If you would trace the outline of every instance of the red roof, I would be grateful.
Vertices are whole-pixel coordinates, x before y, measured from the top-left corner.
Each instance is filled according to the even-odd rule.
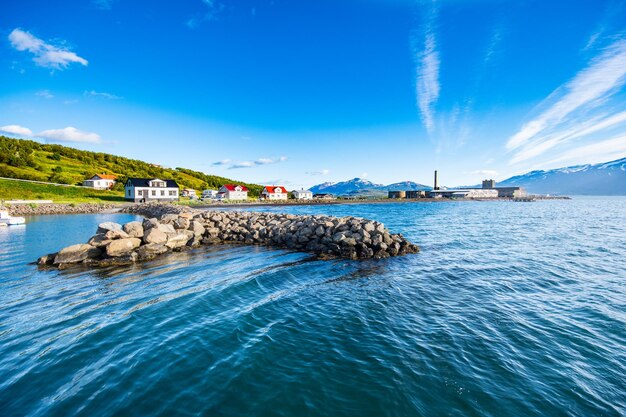
[[[287,194],[289,192],[282,186],[265,186],[264,189],[266,191],[269,193],[283,193]]]
[[[115,175],[101,174],[96,174],[94,177],[96,176],[102,179],[104,179],[115,180],[117,177]]]
[[[230,191],[236,191],[235,188],[238,185],[229,184],[225,184],[223,187]],[[244,186],[240,185],[242,191],[248,192],[248,189]]]

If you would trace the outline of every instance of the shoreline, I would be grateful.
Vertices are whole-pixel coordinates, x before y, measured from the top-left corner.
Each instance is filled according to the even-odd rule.
[[[425,198],[418,199],[383,199],[361,200],[330,200],[326,201],[314,200],[302,201],[292,200],[276,202],[265,202],[260,201],[199,204],[170,204],[173,206],[204,210],[219,210],[223,208],[270,207],[315,206],[374,204],[395,204],[428,203],[475,202],[486,202],[507,201],[512,202],[525,200],[521,199],[506,198],[472,199]],[[10,215],[17,216],[57,215],[66,214],[108,214],[117,213],[135,204],[127,201],[127,203],[60,203],[30,204],[26,203],[1,206],[0,209],[8,210]],[[534,200],[569,200],[572,198],[565,196],[532,196]]]

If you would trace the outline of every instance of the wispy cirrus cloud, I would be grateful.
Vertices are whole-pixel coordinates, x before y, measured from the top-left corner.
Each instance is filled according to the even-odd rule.
[[[211,163],[213,164],[210,165],[215,166],[221,166],[229,164],[229,163],[233,161],[230,159],[224,159],[222,160]]]
[[[50,99],[54,98],[54,95],[49,91],[51,90],[42,90],[35,93],[36,96],[41,97],[46,99]]]
[[[505,149],[517,151],[509,163],[515,164],[536,157],[557,146],[618,125],[626,121],[626,116],[624,112],[613,114],[602,108],[624,87],[626,80],[626,39],[618,39],[606,48],[569,81],[552,92],[537,108],[538,115],[523,125],[520,130],[508,139]]]
[[[73,127],[66,127],[61,129],[55,129],[45,130],[37,134],[37,137],[59,142],[88,143],[100,143],[101,139],[99,135],[95,133],[82,131]]]
[[[286,161],[288,158],[285,156],[281,156],[277,158],[259,158],[254,161],[244,161],[232,164],[228,169],[233,169],[248,168],[263,165],[274,164]]]
[[[110,93],[104,92],[98,92],[94,90],[90,90],[88,91],[84,91],[83,94],[86,97],[100,97],[112,100],[119,100],[124,98]]]
[[[202,22],[214,20],[219,13],[224,9],[224,5],[216,0],[201,0],[205,7],[205,11],[198,15],[187,20],[186,25],[191,29],[198,27]]]
[[[318,176],[322,175],[324,176],[329,174],[331,172],[327,169],[323,169],[319,171],[309,171],[304,174],[308,175],[313,176]]]
[[[22,136],[32,136],[32,132],[31,129],[18,125],[8,125],[0,127],[0,132],[12,134]]]
[[[624,157],[626,154],[626,133],[624,133],[612,138],[598,142],[589,144],[568,150],[546,164],[553,165],[561,165],[565,163],[596,163]]]
[[[39,66],[61,70],[66,68],[73,63],[77,63],[87,67],[88,61],[75,53],[64,47],[52,45],[38,38],[26,31],[16,28],[9,34],[8,39],[10,40],[12,47],[19,51],[25,51],[30,52],[33,56],[33,61]]]
[[[421,42],[414,39],[414,44],[422,43],[416,54],[417,59],[416,80],[416,85],[417,105],[424,125],[428,133],[431,135],[435,127],[435,106],[440,94],[440,82],[439,78],[440,64],[440,57],[437,45],[435,26],[435,21],[437,13],[436,6],[433,1],[422,36]]]
[[[475,175],[488,176],[494,177],[498,175],[498,172],[494,170],[476,170],[471,172],[471,174]]]

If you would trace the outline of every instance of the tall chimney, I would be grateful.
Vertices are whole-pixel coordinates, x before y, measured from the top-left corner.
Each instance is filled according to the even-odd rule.
[[[439,190],[438,183],[438,174],[436,169],[434,172],[434,190]]]

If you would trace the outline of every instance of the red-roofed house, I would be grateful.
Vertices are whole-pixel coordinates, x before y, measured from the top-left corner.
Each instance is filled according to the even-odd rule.
[[[218,191],[216,198],[218,200],[247,200],[248,196],[248,190],[245,186],[229,184],[225,184]]]
[[[282,186],[265,186],[260,195],[260,199],[275,200],[288,200],[288,191]]]
[[[108,189],[112,188],[116,180],[116,176],[112,175],[100,174],[96,174],[90,178],[83,181],[83,186],[88,187],[95,189]]]

